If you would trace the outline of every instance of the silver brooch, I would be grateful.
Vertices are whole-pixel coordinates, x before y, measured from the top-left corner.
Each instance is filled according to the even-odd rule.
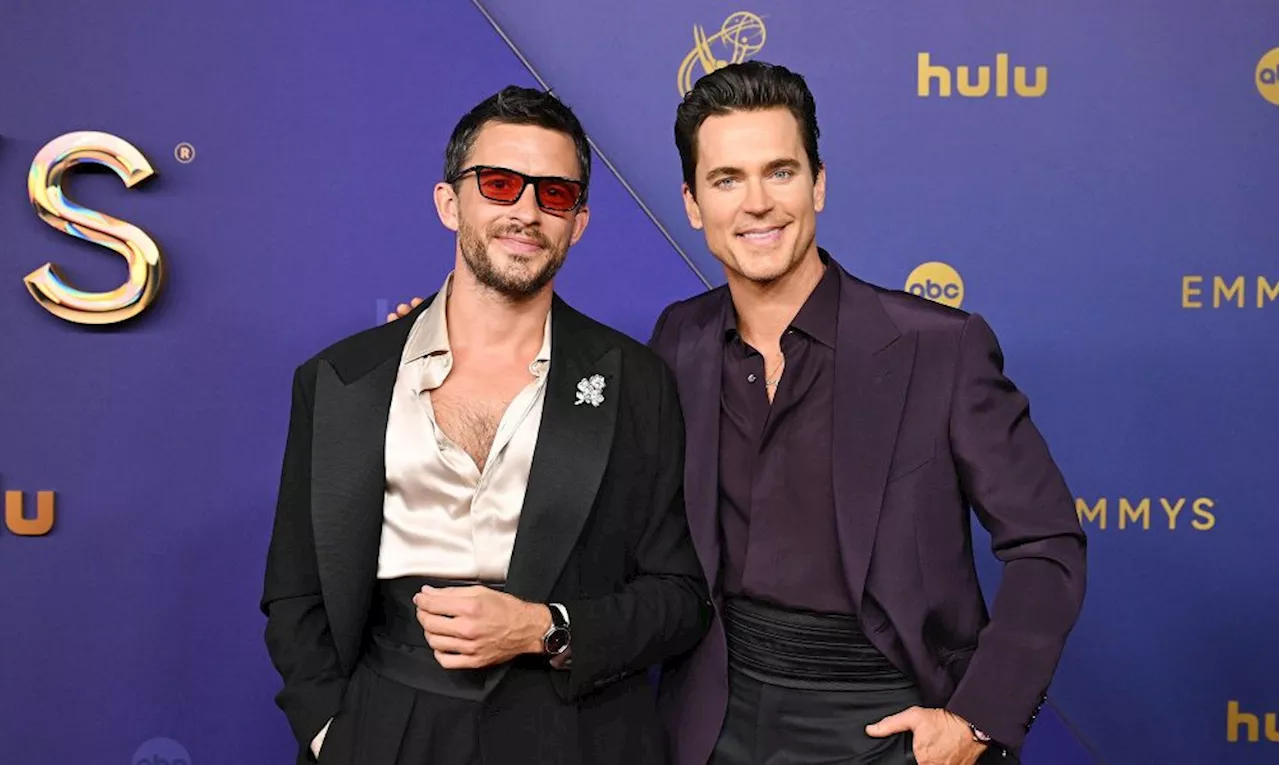
[[[585,403],[597,408],[604,401],[603,392],[606,383],[602,375],[596,374],[588,378],[584,378],[577,384],[577,394],[575,406]]]

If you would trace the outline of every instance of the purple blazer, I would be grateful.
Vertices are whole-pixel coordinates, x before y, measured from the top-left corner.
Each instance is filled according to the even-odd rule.
[[[837,339],[833,484],[844,575],[865,632],[882,653],[916,682],[927,705],[948,708],[1008,747],[1018,748],[1038,712],[1083,599],[1086,579],[1085,541],[1072,496],[1030,416],[1028,400],[1002,373],[1003,357],[994,334],[982,318],[901,292],[880,289],[842,271]],[[686,424],[685,502],[692,538],[712,593],[717,592],[720,555],[718,525],[718,451],[723,313],[732,309],[727,286],[669,306],[657,321],[650,344],[674,370]],[[706,765],[720,731],[727,706],[727,655],[718,599],[711,632],[693,651],[664,669],[659,693],[673,765]],[[994,553],[1003,563],[1002,581],[989,615],[980,589],[972,551],[970,507],[991,535]]]

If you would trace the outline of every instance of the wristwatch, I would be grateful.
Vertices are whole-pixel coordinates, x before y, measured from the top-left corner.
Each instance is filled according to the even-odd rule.
[[[569,648],[571,640],[570,624],[567,609],[561,604],[551,602],[548,606],[552,620],[552,625],[544,635],[542,641],[544,654],[549,657],[557,656],[563,653]]]
[[[1007,750],[992,740],[990,736],[978,728],[973,723],[968,723],[974,741],[986,744],[990,750],[995,750],[1000,758],[1006,758],[1008,753]]]

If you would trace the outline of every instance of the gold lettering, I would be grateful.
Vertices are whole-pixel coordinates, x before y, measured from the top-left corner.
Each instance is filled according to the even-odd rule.
[[[1039,97],[1044,95],[1047,90],[1048,78],[1047,66],[1035,66],[1036,79],[1034,84],[1029,86],[1026,81],[1027,67],[1019,66],[1014,66],[1015,80],[1015,90],[1021,97]]]
[[[1131,506],[1127,498],[1121,497],[1119,501],[1119,518],[1118,527],[1123,530],[1126,526],[1126,520],[1130,519],[1136,523],[1141,518],[1143,530],[1150,530],[1150,502],[1149,498],[1143,498],[1136,507]]]
[[[1214,503],[1212,499],[1203,497],[1195,500],[1192,506],[1193,511],[1198,517],[1205,519],[1202,521],[1198,519],[1192,522],[1192,526],[1196,529],[1202,531],[1207,531],[1212,529],[1216,523],[1216,519],[1215,515],[1205,509],[1214,507]]]
[[[1170,507],[1168,500],[1162,497],[1160,501],[1169,519],[1169,530],[1176,530],[1176,518],[1186,502],[1186,498],[1178,498],[1176,506]]]
[[[24,492],[11,490],[5,492],[5,524],[12,533],[22,536],[42,536],[48,534],[53,527],[55,515],[55,494],[51,491],[37,491],[36,510],[36,517],[29,519],[24,516]]]
[[[958,92],[964,97],[981,97],[987,95],[990,88],[990,68],[986,66],[977,66],[978,80],[977,84],[971,83],[969,75],[970,67],[966,66],[957,67],[956,82]]]
[[[931,65],[929,52],[920,52],[918,56],[918,97],[928,97],[931,93],[932,80],[937,79],[939,86],[939,96],[948,98],[951,94],[951,73],[946,67],[942,66]]]
[[[1280,280],[1275,284],[1270,284],[1264,275],[1257,277],[1257,308],[1263,308],[1266,301],[1276,301],[1280,296]]]
[[[1200,308],[1204,305],[1199,301],[1192,301],[1191,298],[1202,294],[1202,290],[1197,287],[1192,286],[1193,283],[1197,285],[1203,282],[1203,277],[1194,275],[1183,276],[1182,283],[1182,308]]]
[[[1246,732],[1246,740],[1250,742],[1257,742],[1259,722],[1255,715],[1241,712],[1239,703],[1233,700],[1228,702],[1227,713],[1227,742],[1234,743],[1239,741],[1240,726],[1244,725]]]
[[[1008,97],[1008,74],[1009,56],[1006,52],[997,54],[996,71],[996,93],[997,97]]]
[[[1234,295],[1238,307],[1243,309],[1245,300],[1245,280],[1243,276],[1236,277],[1228,288],[1222,277],[1214,275],[1213,282],[1213,308],[1219,308],[1222,302],[1226,302],[1231,300]]]
[[[108,167],[130,188],[154,174],[153,169],[141,152],[124,140],[106,133],[82,131],[67,134],[50,141],[37,154],[28,173],[28,191],[30,200],[41,220],[59,231],[104,247],[123,257],[128,266],[128,276],[124,283],[112,290],[98,293],[78,290],[68,284],[55,264],[48,262],[23,278],[28,291],[41,307],[63,320],[81,324],[104,325],[125,321],[145,311],[156,300],[163,277],[162,257],[154,241],[142,230],[127,222],[71,202],[63,193],[64,175],[79,164],[89,163]]]
[[[1098,528],[1102,530],[1106,530],[1106,506],[1107,502],[1106,498],[1102,498],[1097,501],[1095,505],[1091,507],[1083,498],[1076,498],[1076,507],[1079,519],[1082,525],[1087,521],[1094,521],[1098,523]]]

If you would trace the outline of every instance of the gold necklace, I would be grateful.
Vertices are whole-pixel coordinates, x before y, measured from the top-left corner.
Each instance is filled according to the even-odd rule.
[[[776,371],[777,373],[773,380],[766,379],[764,383],[765,387],[774,387],[780,382],[785,366],[785,357],[784,355]]]

